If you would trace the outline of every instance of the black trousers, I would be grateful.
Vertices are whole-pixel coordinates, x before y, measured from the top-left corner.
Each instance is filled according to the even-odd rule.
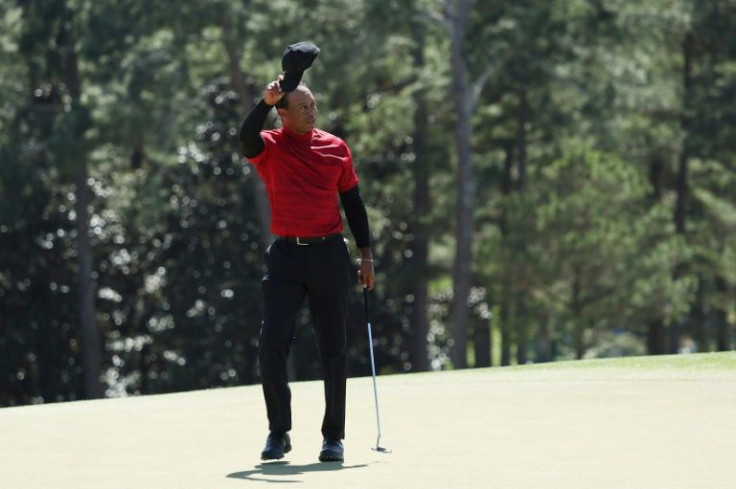
[[[281,433],[291,430],[291,393],[288,385],[287,362],[295,331],[295,317],[307,299],[323,368],[325,395],[325,412],[321,430],[325,438],[344,439],[346,390],[346,329],[347,295],[351,279],[351,262],[347,247],[341,235],[317,244],[301,245],[278,239],[267,250],[265,256],[267,271],[262,283],[264,315],[259,341],[259,366],[270,431]]]

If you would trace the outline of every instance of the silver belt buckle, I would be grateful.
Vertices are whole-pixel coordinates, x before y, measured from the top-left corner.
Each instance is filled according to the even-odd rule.
[[[308,246],[309,244],[310,243],[305,243],[301,242],[299,237],[296,237],[296,244],[302,246]]]

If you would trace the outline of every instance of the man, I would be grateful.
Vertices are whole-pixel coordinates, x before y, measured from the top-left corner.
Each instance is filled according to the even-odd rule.
[[[267,270],[262,283],[264,314],[259,340],[259,363],[270,431],[261,456],[262,460],[282,459],[290,450],[291,399],[287,375],[287,361],[294,333],[296,313],[307,299],[323,367],[326,405],[322,426],[323,441],[319,461],[344,461],[342,440],[344,436],[346,388],[346,329],[347,295],[350,282],[351,259],[342,234],[342,222],[338,205],[338,194],[360,253],[358,279],[363,288],[373,289],[375,282],[367,216],[360,194],[350,151],[344,141],[324,131],[315,128],[317,108],[312,92],[301,80],[301,71],[297,76],[298,85],[294,88],[294,73],[287,73],[266,86],[263,98],[245,119],[240,132],[243,155],[254,165],[265,184],[272,212],[271,232],[278,237],[269,247],[265,255]],[[283,126],[279,129],[262,131],[266,116],[275,105]]]

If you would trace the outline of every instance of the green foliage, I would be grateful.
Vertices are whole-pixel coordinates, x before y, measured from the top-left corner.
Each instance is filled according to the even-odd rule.
[[[0,6],[0,354],[2,406],[83,398],[82,337],[78,315],[79,272],[73,170],[83,163],[89,167],[91,241],[97,324],[104,338],[103,372],[109,396],[257,383],[256,346],[260,317],[261,233],[250,182],[256,175],[238,153],[236,137],[244,112],[279,73],[284,46],[303,39],[315,42],[323,51],[305,77],[318,98],[321,127],[344,137],[352,149],[372,227],[378,279],[373,310],[377,361],[382,373],[412,370],[415,314],[426,314],[429,326],[426,349],[431,368],[447,368],[447,352],[453,340],[448,321],[452,297],[456,185],[451,71],[444,2],[429,0],[177,2],[38,0]],[[465,62],[473,100],[472,141],[476,193],[473,281],[470,297],[472,355],[493,338],[494,363],[509,363],[649,352],[657,325],[693,339],[701,352],[734,345],[736,267],[734,155],[736,151],[736,9],[732,1],[591,1],[474,2],[465,39]],[[360,294],[350,302],[350,372],[355,375],[370,374]],[[320,372],[307,315],[299,317],[295,351],[298,379],[319,378]],[[679,161],[686,151],[689,163],[687,233],[677,235],[673,221]],[[77,100],[69,81],[69,54],[77,54],[81,92]],[[683,42],[692,38],[690,86],[683,86]],[[420,280],[428,286],[427,311],[419,310],[414,293]],[[426,178],[430,208],[419,207],[415,189]],[[423,243],[429,247],[426,264],[414,255]]]

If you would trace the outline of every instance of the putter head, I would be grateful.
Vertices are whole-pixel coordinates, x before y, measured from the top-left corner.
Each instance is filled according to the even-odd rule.
[[[393,452],[389,449],[384,447],[376,446],[377,447],[372,447],[371,449],[377,452],[382,453],[388,454]]]

